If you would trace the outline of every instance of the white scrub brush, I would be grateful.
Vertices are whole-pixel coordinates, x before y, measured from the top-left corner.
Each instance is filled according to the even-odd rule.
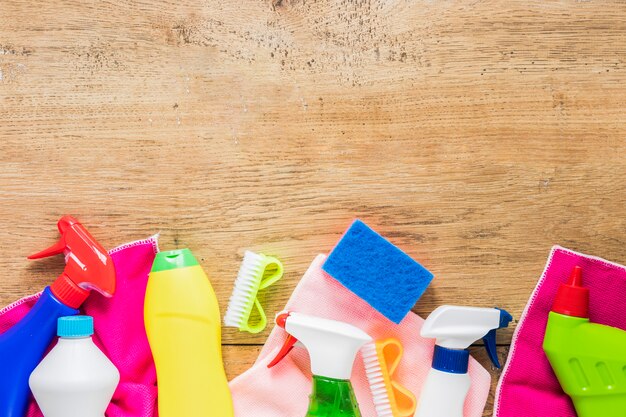
[[[225,326],[238,328],[241,331],[246,331],[250,333],[258,333],[264,330],[267,324],[267,317],[257,297],[259,290],[265,289],[273,284],[281,278],[283,274],[283,265],[279,260],[273,257],[255,253],[250,251],[246,251],[235,284],[224,319]],[[252,324],[249,322],[253,307],[256,307],[259,315],[259,322]],[[270,274],[266,276],[266,271]]]

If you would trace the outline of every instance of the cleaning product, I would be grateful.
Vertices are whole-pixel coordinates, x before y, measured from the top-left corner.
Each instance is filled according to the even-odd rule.
[[[424,292],[434,277],[430,272],[394,245],[370,228],[360,220],[355,220],[332,251],[323,266],[324,271],[340,282],[347,288],[366,301],[383,315],[397,324],[405,317]]]
[[[254,334],[263,331],[267,325],[267,318],[263,308],[257,297],[259,291],[267,288],[272,285],[282,277],[283,273],[283,265],[278,259],[261,254],[257,254],[251,251],[246,251],[236,280],[235,285],[224,319],[224,325],[237,328],[241,331],[246,331]],[[259,321],[255,323],[250,322],[251,313],[255,306],[259,316]]]
[[[463,407],[471,383],[468,371],[469,352],[467,348],[474,342],[482,338],[486,349],[490,358],[496,367],[500,367],[496,349],[496,330],[508,326],[513,317],[504,310],[493,308],[484,308],[453,306],[440,306],[428,316],[420,333],[424,337],[436,339],[432,368],[429,373],[421,393],[416,417],[463,417]]]
[[[400,363],[403,353],[403,346],[396,338],[389,338],[384,340],[368,343],[362,347],[362,355],[366,373],[369,382],[373,400],[376,408],[377,417],[413,417],[416,407],[416,399],[413,393],[394,379],[394,374]]]
[[[145,332],[143,316],[143,305],[148,275],[158,248],[157,235],[146,239],[125,243],[109,251],[116,270],[116,289],[114,298],[90,296],[81,307],[81,313],[92,316],[95,323],[93,339],[96,344],[119,370],[121,375],[120,382],[106,413],[106,417],[152,417],[156,415],[156,371]],[[0,333],[18,323],[34,306],[43,293],[39,292],[18,300],[0,310]],[[26,413],[26,417],[44,417],[32,396]]]
[[[78,314],[78,309],[87,298],[91,289],[109,297],[115,293],[115,270],[111,258],[107,252],[87,231],[77,220],[69,216],[63,216],[57,224],[61,235],[59,242],[51,247],[29,257],[31,259],[41,258],[62,253],[66,254],[66,265],[64,271],[51,286],[46,287],[36,304],[22,320],[0,335],[0,417],[24,417],[30,393],[28,381],[30,375],[40,361],[55,335],[58,317]]]
[[[284,310],[322,317],[355,325],[377,340],[394,337],[403,345],[404,353],[401,365],[394,371],[393,378],[414,393],[419,393],[431,367],[433,348],[433,341],[419,336],[424,320],[411,311],[399,325],[394,324],[371,307],[367,302],[356,295],[322,270],[326,255],[319,254],[313,260],[284,306]],[[282,416],[299,417],[306,415],[309,405],[311,386],[310,358],[305,349],[295,349],[279,365],[269,369],[267,366],[284,344],[288,334],[281,328],[274,325],[272,330],[253,365],[229,382],[237,416],[272,417]],[[471,385],[464,407],[464,417],[482,417],[489,393],[491,378],[489,373],[478,361],[470,357],[469,370]],[[377,416],[363,362],[357,360],[350,380],[362,414],[366,417]]]
[[[364,344],[372,341],[371,337],[360,329],[347,323],[291,312],[282,312],[276,318],[277,325],[285,330],[289,335],[285,343],[274,360],[268,364],[269,368],[273,367],[287,355],[298,341],[308,350],[311,360],[311,369],[313,376],[313,390],[310,396],[309,408],[306,417],[360,417],[361,415],[350,380],[353,365],[356,355]]]
[[[575,266],[567,284],[561,284],[549,316],[543,346],[547,356],[564,391],[571,397],[579,417],[623,417],[626,413],[626,380],[624,379],[626,370],[626,331],[601,324],[589,323],[589,289],[583,286],[582,271],[581,266]]]
[[[158,381],[158,412],[160,417],[230,417],[234,415],[232,401],[222,361],[221,346],[221,325],[219,305],[208,278],[189,249],[161,252],[157,254],[150,274],[145,297],[145,326],[152,353],[155,361]]]
[[[94,330],[92,316],[71,316],[58,318],[57,334],[59,338],[58,342],[31,374],[29,384],[44,417],[103,417],[120,379],[119,371],[94,343],[92,337]]]
[[[553,304],[561,285],[566,282],[575,266],[580,266],[584,272],[584,284],[590,291],[589,308],[591,321],[626,330],[626,314],[624,314],[626,295],[626,266],[600,257],[582,253],[560,246],[553,246],[546,260],[544,269],[515,328],[506,364],[500,376],[494,401],[494,417],[545,416],[576,417],[577,413],[570,397],[564,392],[546,355],[543,346],[548,321]]]

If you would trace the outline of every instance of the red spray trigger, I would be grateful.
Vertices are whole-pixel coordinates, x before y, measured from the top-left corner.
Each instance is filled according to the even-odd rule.
[[[286,357],[293,348],[298,341],[295,337],[289,334],[285,342],[275,358],[268,364],[268,368],[272,368]],[[278,313],[275,320],[277,325],[285,330],[286,323],[289,316],[289,312]]]
[[[294,336],[288,335],[287,339],[275,358],[268,364],[268,368],[272,368],[285,358],[290,352],[294,347],[294,346],[298,341]]]
[[[93,289],[108,297],[112,296],[115,291],[115,269],[111,258],[108,253],[89,233],[76,219],[70,216],[63,216],[58,223],[58,227],[61,237],[57,243],[46,249],[30,256],[29,259],[36,259],[64,253],[66,254],[66,266],[63,272],[50,287],[53,294],[62,302],[70,307],[77,308],[85,301],[89,294],[89,290]]]
[[[60,233],[61,237],[58,242],[50,247],[32,255],[28,256],[28,259],[39,259],[52,256],[63,253],[67,250],[65,231],[69,228],[76,224],[80,225],[80,223],[74,218],[70,216],[64,216],[58,221],[57,226]]]

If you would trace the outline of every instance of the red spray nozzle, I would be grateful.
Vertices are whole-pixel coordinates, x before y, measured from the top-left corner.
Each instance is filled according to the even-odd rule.
[[[552,311],[557,313],[575,317],[588,318],[589,294],[589,289],[583,286],[582,273],[582,268],[579,266],[575,266],[570,275],[567,284],[561,284],[558,290],[556,298],[553,306]]]
[[[52,293],[62,302],[70,307],[77,308],[83,303],[88,296],[90,290],[95,290],[108,297],[112,296],[115,291],[115,269],[111,258],[108,253],[89,233],[80,222],[70,216],[63,216],[57,224],[61,237],[57,243],[42,251],[27,257],[31,259],[37,259],[64,253],[66,257],[66,266],[63,272],[51,286]]]
[[[570,275],[568,285],[575,287],[582,287],[582,268],[579,266],[575,266]]]

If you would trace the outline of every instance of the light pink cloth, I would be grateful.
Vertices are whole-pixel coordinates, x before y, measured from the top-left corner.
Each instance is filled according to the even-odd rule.
[[[108,299],[93,293],[84,304],[81,310],[84,314],[94,316],[95,333],[93,339],[100,348],[112,361],[120,372],[121,378],[111,403],[106,412],[106,417],[156,417],[156,372],[143,323],[143,308],[147,277],[158,249],[156,236],[148,239],[127,244],[114,249],[110,253],[116,268],[117,287],[115,297]],[[0,334],[24,317],[39,297],[40,293],[22,299],[0,310]],[[42,413],[32,399],[26,416],[31,417],[42,417]]]
[[[419,398],[420,389],[431,366],[434,341],[419,337],[423,319],[411,312],[398,326],[387,319],[321,269],[326,256],[318,255],[298,285],[287,304],[286,309],[316,316],[348,322],[364,330],[375,339],[394,337],[400,340],[404,347],[404,354],[397,372],[397,380],[408,388]],[[301,417],[306,415],[311,389],[311,380],[309,358],[305,349],[296,347],[283,361],[270,370],[266,366],[276,355],[287,336],[283,329],[275,327],[253,367],[232,381],[230,385],[234,400],[236,417]],[[469,368],[472,385],[465,404],[464,417],[481,417],[490,388],[490,374],[472,358]],[[363,417],[372,417],[376,415],[360,354],[354,364],[352,380],[356,395]]]
[[[569,397],[562,390],[544,353],[542,346],[548,317],[560,283],[566,282],[574,266],[581,266],[583,273],[583,284],[590,289],[590,318],[592,322],[608,325],[626,330],[626,267],[598,258],[578,253],[556,246],[552,250],[545,269],[516,328],[508,361],[499,383],[496,395],[494,417],[577,417]]]

